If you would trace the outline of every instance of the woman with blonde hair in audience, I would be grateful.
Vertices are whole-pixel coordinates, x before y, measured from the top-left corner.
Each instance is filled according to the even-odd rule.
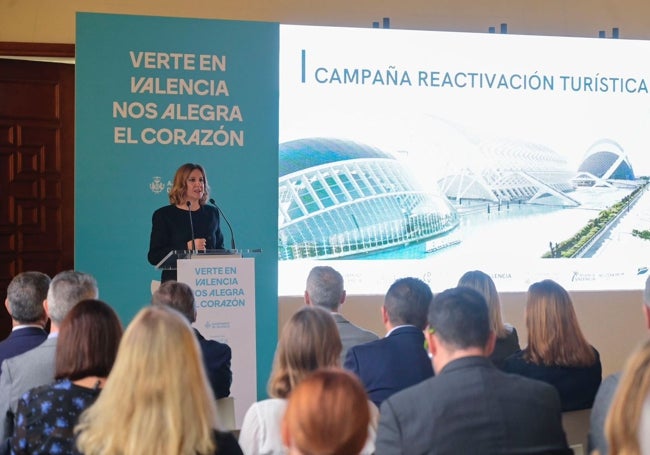
[[[341,369],[331,368],[318,370],[306,378],[294,389],[289,398],[282,424],[282,436],[284,444],[288,447],[290,455],[326,454],[331,455],[358,455],[366,443],[370,418],[370,411],[367,405],[368,397],[360,381],[352,374]]]
[[[500,299],[495,285],[490,276],[483,272],[478,270],[466,272],[459,280],[458,286],[469,287],[479,292],[485,299],[488,304],[491,330],[496,334],[496,342],[494,350],[490,356],[490,358],[497,367],[501,368],[505,359],[509,356],[520,350],[518,335],[516,329],[511,325],[503,322],[501,311]]]
[[[288,453],[282,441],[281,424],[287,403],[287,399],[299,383],[311,373],[320,368],[339,367],[342,346],[336,323],[329,312],[319,307],[306,306],[295,312],[283,328],[279,339],[272,370],[268,385],[268,392],[271,398],[253,404],[245,414],[239,438],[239,442],[243,451],[247,455],[272,454],[283,454]],[[363,453],[373,453],[375,432],[377,426],[378,412],[373,403],[366,402],[372,415],[367,446]]]
[[[59,454],[74,453],[74,429],[80,414],[96,400],[113,365],[122,333],[122,326],[116,313],[110,306],[99,300],[83,300],[72,307],[61,324],[58,337],[55,358],[55,383],[33,388],[19,400],[16,413],[14,435],[10,438],[11,454],[31,454],[38,453]]]
[[[547,382],[555,386],[559,393],[563,411],[567,411],[591,408],[601,380],[602,371],[599,353],[586,340],[580,328],[570,296],[564,288],[552,280],[547,279],[533,284],[528,288],[525,319],[528,333],[528,344],[526,348],[505,359],[503,370]]]
[[[99,398],[82,416],[76,430],[78,434],[77,447],[85,455],[122,454],[155,455],[242,454],[232,434],[216,431],[217,419],[215,400],[206,377],[198,344],[189,324],[181,314],[169,307],[151,306],[140,311],[125,331],[113,369]]]
[[[650,340],[642,344],[631,356],[626,363],[605,422],[605,432],[608,443],[610,455],[650,455]]]

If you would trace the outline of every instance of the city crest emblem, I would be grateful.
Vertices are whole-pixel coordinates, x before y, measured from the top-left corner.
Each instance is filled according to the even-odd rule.
[[[152,192],[156,194],[160,193],[165,189],[165,185],[162,181],[161,177],[157,176],[155,176],[149,186]]]

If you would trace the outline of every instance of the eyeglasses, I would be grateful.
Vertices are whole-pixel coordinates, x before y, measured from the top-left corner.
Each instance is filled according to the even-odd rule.
[[[205,183],[205,180],[202,178],[189,178],[188,177],[187,182],[192,183],[196,183],[198,181],[200,183]]]

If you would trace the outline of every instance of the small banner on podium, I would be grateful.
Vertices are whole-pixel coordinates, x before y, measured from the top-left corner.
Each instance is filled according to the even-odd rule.
[[[196,256],[191,259],[179,259],[177,263],[178,281],[188,284],[194,292],[197,311],[197,315],[194,327],[206,338],[228,344],[232,351],[232,365],[233,379],[230,396],[234,397],[237,428],[240,428],[246,411],[257,399],[255,303],[255,263],[253,258],[222,256]]]

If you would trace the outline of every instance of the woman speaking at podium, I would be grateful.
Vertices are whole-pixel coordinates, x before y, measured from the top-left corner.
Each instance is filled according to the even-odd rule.
[[[205,204],[209,199],[209,193],[210,189],[204,168],[200,164],[186,163],[177,170],[174,177],[172,189],[169,193],[170,204],[158,209],[153,213],[148,260],[152,265],[157,265],[171,250],[193,250],[204,251],[208,249],[224,249],[223,237],[220,227],[220,219],[218,209],[214,206]],[[162,270],[161,281],[175,280],[177,276],[176,270]]]

